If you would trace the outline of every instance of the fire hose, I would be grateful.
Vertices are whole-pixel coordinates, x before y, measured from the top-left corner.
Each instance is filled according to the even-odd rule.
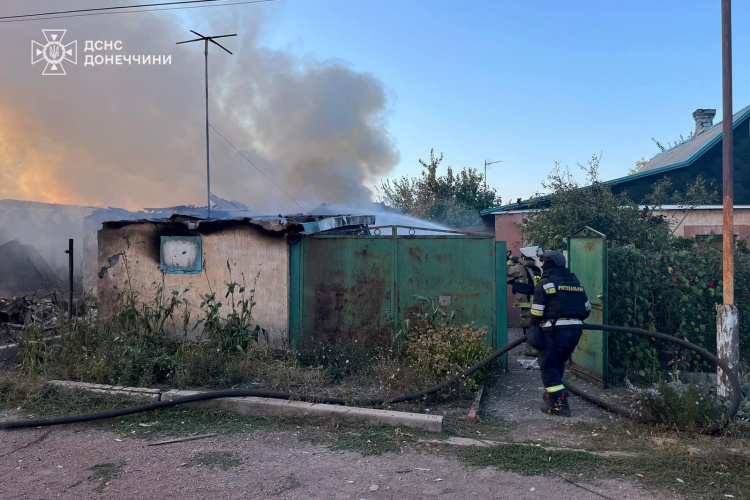
[[[344,405],[352,403],[365,406],[379,406],[415,400],[439,392],[492,363],[498,358],[526,341],[527,337],[523,336],[495,351],[483,360],[464,371],[437,385],[412,393],[395,397],[363,400],[336,398],[258,390],[238,389],[213,391],[167,400],[102,412],[54,418],[0,422],[0,430],[5,430],[86,422],[113,418],[190,403],[223,398],[244,397],[257,397],[327,404]],[[604,332],[630,333],[659,339],[674,343],[694,351],[721,369],[727,375],[732,388],[731,402],[726,413],[726,423],[732,420],[738,411],[741,400],[741,388],[738,374],[723,360],[701,347],[667,334],[636,328],[589,324],[584,324],[585,330],[600,330]],[[584,392],[566,382],[566,387],[575,394],[606,410],[630,418],[634,418],[630,412],[610,404]],[[707,432],[718,432],[718,426],[714,426]]]

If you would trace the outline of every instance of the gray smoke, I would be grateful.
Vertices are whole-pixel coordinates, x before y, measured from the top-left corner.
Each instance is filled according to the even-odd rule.
[[[388,100],[381,82],[371,75],[354,71],[343,63],[296,57],[260,46],[261,13],[275,4],[177,11],[84,17],[0,24],[0,39],[5,57],[0,82],[0,197],[88,205],[100,204],[135,209],[184,204],[205,205],[205,146],[202,44],[174,45],[178,41],[194,38],[188,29],[210,34],[237,32],[239,36],[222,40],[233,56],[212,45],[209,50],[210,123],[307,210],[322,202],[362,205],[373,196],[369,188],[389,173],[398,161],[398,153],[387,129]],[[212,193],[244,203],[257,213],[300,212],[300,208],[260,174],[212,130],[211,135]],[[30,65],[30,40],[44,41],[41,29],[67,29],[64,42],[78,40],[78,65],[65,64],[67,76],[42,76],[43,63]],[[171,66],[85,66],[84,40],[122,40],[122,54],[172,55]],[[31,2],[3,1],[2,15],[59,10],[61,4],[52,0]],[[98,1],[65,2],[66,9],[100,6]]]

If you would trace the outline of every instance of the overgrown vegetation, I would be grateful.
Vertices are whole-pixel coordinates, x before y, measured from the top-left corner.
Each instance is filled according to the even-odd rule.
[[[599,177],[599,156],[593,156],[586,165],[579,165],[586,177],[584,184],[579,183],[569,169],[557,164],[542,185],[548,193],[548,205],[545,197],[537,196],[531,206],[535,211],[528,214],[523,228],[525,240],[549,249],[565,249],[564,239],[588,226],[606,235],[610,245],[634,245],[641,250],[658,251],[668,250],[675,239],[673,235],[675,222],[680,222],[657,213],[662,205],[669,204],[678,205],[688,211],[717,197],[716,188],[699,177],[683,192],[676,190],[667,178],[656,181],[652,187],[652,192],[642,200],[633,200],[626,192],[614,193],[609,185],[603,183]]]
[[[517,444],[509,444],[486,448],[467,448],[459,452],[459,457],[473,465],[482,466],[492,466],[530,476],[544,474],[564,477],[585,488],[590,481],[606,479],[626,479],[658,492],[671,491],[686,498],[704,499],[725,498],[746,498],[750,482],[750,478],[745,471],[750,464],[749,455],[718,449],[698,454],[687,453],[684,446],[677,446],[673,449],[656,449],[645,445],[643,453],[632,457],[599,456],[584,452],[563,450],[547,450],[541,447]]]
[[[453,325],[454,315],[448,313],[430,297],[416,297],[417,301],[426,307],[426,311],[415,315],[415,319],[404,326],[407,330],[407,335],[403,350],[417,365],[431,373],[436,379],[447,378],[458,374],[478,363],[491,354],[492,350],[486,343],[488,333],[486,327],[477,328],[475,324],[465,325]],[[485,378],[490,368],[485,368],[472,374],[469,379],[476,383]]]
[[[24,332],[19,351],[20,368],[26,376],[56,378],[117,385],[187,388],[216,388],[241,387],[350,398],[382,397],[410,392],[439,383],[482,359],[490,350],[485,344],[487,330],[470,325],[453,325],[453,315],[428,298],[417,297],[424,310],[406,323],[392,344],[376,345],[366,339],[343,337],[336,342],[322,342],[302,336],[291,350],[271,348],[266,330],[254,320],[255,290],[237,282],[228,282],[222,299],[214,292],[202,295],[198,306],[189,303],[189,292],[167,291],[156,285],[150,300],[129,290],[120,294],[108,317],[77,318],[73,323],[59,325],[60,343],[50,346],[45,343],[40,329],[33,324]],[[474,382],[486,374],[486,370],[444,391],[439,397],[463,397],[476,388]]]
[[[431,149],[429,162],[419,159],[423,170],[421,177],[414,178],[405,176],[400,179],[382,181],[378,190],[380,201],[404,214],[451,227],[464,227],[481,225],[480,211],[497,206],[502,203],[494,188],[487,188],[483,174],[472,168],[465,168],[455,175],[450,166],[445,175],[438,175],[438,170],[443,159],[442,152],[438,157]]]
[[[670,249],[660,252],[650,252],[630,246],[612,246],[609,250],[609,320],[611,324],[632,326],[669,333],[704,347],[714,353],[716,349],[716,305],[722,302],[722,258],[721,251],[707,244],[698,244],[683,239],[670,245]],[[707,362],[691,351],[676,348],[673,344],[629,334],[619,334],[609,336],[610,375],[617,380],[627,376],[656,381],[660,371],[675,369],[685,370],[714,369]],[[735,301],[740,313],[740,350],[744,353],[750,352],[750,254],[741,248],[735,255]]]
[[[654,387],[645,389],[631,386],[637,397],[632,409],[637,416],[645,421],[672,426],[683,429],[696,428],[694,429],[707,428],[726,422],[725,414],[726,408],[716,393],[715,386],[710,386],[705,380],[699,381],[687,382],[681,379],[678,372],[675,372],[669,381],[663,380]]]
[[[525,240],[554,249],[565,249],[564,238],[588,226],[606,235],[608,243],[608,323],[617,325],[630,326],[670,333],[715,352],[716,306],[722,299],[722,256],[710,240],[700,241],[674,236],[675,229],[696,206],[709,203],[718,196],[716,188],[699,177],[682,192],[675,190],[667,178],[654,182],[652,192],[640,200],[632,200],[627,192],[613,193],[610,186],[601,182],[598,174],[599,158],[595,156],[582,168],[586,175],[586,185],[579,184],[569,170],[557,165],[543,186],[550,192],[547,206],[538,205],[539,210],[529,214],[523,227]],[[662,372],[674,370],[713,370],[711,366],[692,352],[674,348],[673,344],[630,334],[610,334],[609,339],[609,375],[614,382],[627,378],[657,383]],[[741,244],[735,254],[735,298],[740,312],[741,352],[750,352],[750,255]],[[680,216],[667,216],[660,208],[665,204],[680,206]]]

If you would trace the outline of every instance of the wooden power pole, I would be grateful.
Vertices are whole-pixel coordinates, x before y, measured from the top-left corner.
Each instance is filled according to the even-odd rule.
[[[732,370],[739,370],[739,314],[734,302],[734,252],[735,248],[733,224],[733,169],[733,120],[732,97],[732,46],[731,23],[731,0],[721,0],[722,18],[722,83],[723,105],[723,241],[723,304],[717,306],[717,356],[726,361]],[[730,386],[727,374],[717,367],[717,391],[720,396],[726,397],[730,396]]]

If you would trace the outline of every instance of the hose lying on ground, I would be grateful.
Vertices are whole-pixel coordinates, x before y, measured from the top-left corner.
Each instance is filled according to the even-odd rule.
[[[292,399],[308,402],[342,405],[353,403],[369,406],[377,406],[385,404],[393,404],[418,399],[437,392],[460,381],[467,376],[485,367],[499,357],[526,341],[524,336],[493,352],[493,353],[482,361],[442,383],[420,391],[405,395],[389,398],[361,400],[324,397],[305,395],[297,395],[288,393],[241,389],[231,390],[212,391],[174,399],[118,409],[97,413],[47,419],[42,419],[0,422],[0,430],[47,426],[65,424],[86,422],[117,417],[160,409],[193,402],[232,397],[258,397],[287,400]]]
[[[436,393],[447,387],[459,382],[466,377],[490,364],[498,358],[526,341],[526,336],[522,337],[497,350],[480,362],[440,384],[410,394],[389,398],[363,400],[297,395],[288,393],[241,389],[206,392],[189,396],[97,413],[45,419],[0,422],[0,430],[36,427],[85,422],[112,418],[170,407],[193,402],[232,397],[259,397],[288,400],[293,399],[308,402],[343,405],[354,403],[369,406],[379,406],[385,404],[392,404],[414,400]],[[741,392],[739,379],[736,373],[725,362],[701,347],[669,335],[636,328],[586,324],[585,329],[630,333],[648,336],[673,342],[697,352],[727,373],[732,387],[732,403],[727,413],[727,422],[736,415],[740,404]],[[606,409],[627,417],[633,416],[628,412],[615,407],[577,391],[578,395]]]
[[[630,333],[659,339],[674,343],[694,351],[721,369],[727,376],[732,387],[731,402],[726,414],[726,425],[735,417],[741,403],[741,386],[738,374],[726,362],[707,350],[701,347],[679,338],[666,334],[637,328],[590,324],[584,324],[584,330],[600,330],[604,332]],[[637,419],[630,411],[620,408],[583,391],[566,381],[565,386],[570,392],[610,412],[629,418]],[[720,431],[721,427],[717,424],[711,427],[701,430],[702,433],[714,434]]]

